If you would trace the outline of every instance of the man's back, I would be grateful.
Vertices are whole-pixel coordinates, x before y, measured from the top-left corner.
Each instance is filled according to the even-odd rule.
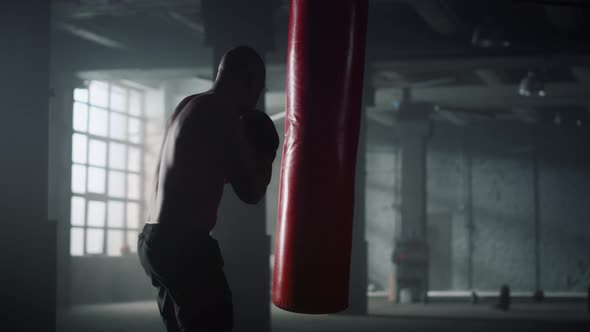
[[[235,124],[226,105],[219,101],[219,97],[210,93],[189,96],[178,105],[166,129],[157,172],[154,197],[149,223],[176,224],[186,225],[191,228],[204,227],[210,230],[215,224],[217,211],[229,165],[230,146],[229,142],[232,129]]]

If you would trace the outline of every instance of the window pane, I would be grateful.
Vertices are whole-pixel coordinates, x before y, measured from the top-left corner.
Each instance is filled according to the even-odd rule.
[[[102,107],[108,107],[108,85],[103,82],[92,81],[89,88],[90,104]]]
[[[88,203],[88,221],[87,225],[95,227],[104,227],[105,223],[105,203],[100,201],[94,201],[90,200]]]
[[[130,90],[129,101],[129,114],[137,116],[141,115],[141,93],[138,92],[133,90]]]
[[[73,129],[77,131],[86,132],[88,128],[88,106],[85,104],[79,102],[75,102],[73,109]]]
[[[97,140],[92,140],[92,138],[89,142],[89,164],[97,166],[106,166],[106,142]]]
[[[119,201],[108,201],[108,220],[107,222],[109,227],[118,227],[123,228],[124,224],[124,203]]]
[[[125,162],[126,146],[122,144],[110,142],[109,145],[109,167],[115,169],[125,169]]]
[[[74,100],[77,101],[87,103],[88,101],[88,91],[87,89],[77,88],[75,89],[74,90]]]
[[[87,163],[87,136],[79,134],[72,134],[72,162],[77,163]]]
[[[127,228],[132,228],[136,229],[139,228],[139,223],[140,215],[139,204],[137,203],[128,203],[127,206]]]
[[[137,250],[138,236],[138,232],[134,231],[127,231],[127,243],[129,247],[131,252],[136,252]]]
[[[70,233],[70,254],[73,256],[80,256],[84,254],[84,232],[82,228],[71,228]]]
[[[113,112],[110,112],[110,129],[109,134],[111,138],[123,140],[127,139],[127,134],[126,130],[127,126],[127,116]]]
[[[85,166],[77,165],[72,165],[72,177],[71,182],[72,192],[77,193],[85,193],[86,191],[86,168]]]
[[[112,86],[111,88],[111,92],[110,107],[112,110],[121,111],[125,111],[126,105],[126,90],[122,88],[116,86]]]
[[[105,183],[106,177],[105,170],[101,168],[93,167],[88,167],[88,191],[94,193],[102,194],[105,193]]]
[[[117,198],[125,198],[125,177],[124,173],[116,171],[109,171],[109,180],[108,187],[109,185],[108,194],[109,196]]]
[[[107,136],[108,114],[106,110],[94,107],[90,107],[90,111],[89,132],[94,135],[101,136]]]
[[[87,238],[86,247],[86,252],[89,254],[99,254],[103,253],[104,230],[100,229],[88,229],[86,234]]]
[[[129,118],[129,129],[128,133],[129,141],[130,141],[137,144],[141,143],[141,124],[140,120],[132,118]]]
[[[108,244],[107,242],[108,247],[107,248],[107,252],[109,256],[121,256],[121,248],[123,244],[123,231],[119,230],[110,230],[108,231],[107,240]]]
[[[129,146],[128,157],[128,169],[131,171],[139,172],[141,163],[140,156],[140,150],[137,148]]]
[[[130,173],[127,177],[127,197],[131,199],[139,199],[140,197],[140,179],[139,175],[131,174]]]
[[[71,198],[71,210],[70,215],[71,221],[71,225],[80,226],[84,226],[85,220],[85,198],[75,196]]]

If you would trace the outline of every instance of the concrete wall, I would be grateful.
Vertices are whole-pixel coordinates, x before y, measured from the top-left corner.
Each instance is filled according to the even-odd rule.
[[[430,248],[430,290],[473,289],[495,290],[503,283],[509,283],[514,290],[535,290],[537,282],[546,291],[584,290],[590,282],[590,259],[586,257],[590,249],[590,225],[587,221],[590,210],[590,157],[583,147],[588,138],[583,129],[560,130],[550,126],[539,128],[538,210],[535,210],[534,127],[520,123],[499,121],[460,127],[435,121],[428,145],[427,162],[427,186],[428,236]],[[368,158],[367,226],[366,234],[369,245],[369,281],[386,287],[389,274],[395,271],[390,262],[393,239],[399,218],[399,183],[396,179],[397,166],[399,162],[393,128],[371,122]]]
[[[391,128],[369,120],[368,125],[367,168],[366,219],[366,237],[368,244],[368,284],[374,286],[378,290],[386,289],[388,280],[393,268],[391,263],[392,246],[395,234],[395,230],[398,226],[400,215],[400,205],[399,192],[400,188],[399,175],[399,154]]]
[[[539,181],[540,241],[542,245],[540,249],[540,265],[541,271],[540,280],[542,287],[548,290],[585,290],[590,284],[590,215],[590,159],[587,145],[589,141],[588,128],[584,129],[587,135],[567,133],[557,128],[553,128],[553,132],[542,136],[540,142],[543,146],[540,157]],[[561,136],[561,140],[553,140],[552,136]]]
[[[70,289],[68,301],[69,305],[135,301],[146,300],[155,300],[156,296],[155,288],[151,284],[140,264],[138,257],[134,254],[124,257],[71,257],[70,270]]]
[[[0,73],[2,71],[0,112],[2,116],[0,123],[0,154],[2,158],[0,184],[0,220],[2,227],[0,234],[0,261],[2,265],[0,276],[2,287],[0,291],[0,319],[4,327],[17,327],[22,330],[33,331],[55,331],[56,237],[56,224],[48,219],[48,135],[49,107],[50,3],[44,2],[2,1],[0,13],[0,40],[2,47],[0,54]]]
[[[428,141],[427,148],[427,235],[430,251],[430,270],[437,273],[430,273],[429,285],[432,290],[449,289],[453,283],[462,283],[456,279],[457,274],[453,269],[462,268],[451,263],[455,260],[464,261],[456,255],[462,252],[461,247],[465,246],[466,242],[461,243],[460,238],[465,238],[466,234],[460,233],[463,228],[452,227],[457,223],[459,223],[466,218],[461,218],[464,214],[464,192],[465,180],[464,176],[465,166],[463,151],[462,132],[460,128],[450,128],[434,124],[431,137]],[[433,174],[440,174],[440,176],[430,176]]]
[[[502,128],[496,126],[468,133],[469,152],[472,156],[473,230],[473,284],[476,289],[497,289],[501,283],[509,283],[514,290],[527,290],[534,289],[534,225],[535,219],[533,202],[534,192],[532,151],[534,147],[530,141],[530,129],[514,127],[504,124]]]

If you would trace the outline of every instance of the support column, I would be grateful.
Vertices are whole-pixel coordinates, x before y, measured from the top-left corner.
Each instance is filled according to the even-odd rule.
[[[412,296],[412,301],[420,301],[425,300],[428,289],[428,251],[426,235],[426,141],[430,131],[430,124],[428,118],[429,110],[433,108],[427,104],[405,104],[401,107],[396,128],[398,132],[401,154],[401,224],[400,233],[394,244],[393,261],[397,268],[396,280],[398,299],[401,289],[410,289]]]
[[[367,179],[366,173],[368,136],[367,131],[367,108],[374,105],[374,95],[375,91],[372,83],[370,66],[368,64],[365,68],[365,73],[363,97],[363,108],[361,116],[357,157],[355,184],[355,204],[353,230],[353,236],[351,260],[349,298],[349,307],[342,313],[349,315],[368,315],[367,281],[368,275],[368,245],[366,239],[366,201]]]
[[[248,205],[240,201],[229,184],[225,188],[218,212],[218,220],[212,234],[219,242],[225,263],[225,271],[233,294],[234,312],[234,331],[271,331],[270,311],[270,237],[266,232],[266,216],[265,199],[256,205]],[[226,51],[236,46],[245,45],[255,48],[262,57],[272,48],[272,10],[274,5],[268,0],[243,1],[227,0],[204,0],[202,4],[206,34],[206,41],[213,49],[213,59],[212,68],[215,79],[219,62]],[[263,95],[257,107],[264,112],[265,109]]]
[[[457,270],[453,272],[458,276],[465,275],[465,282],[461,282],[461,286],[466,284],[468,290],[474,290],[473,255],[475,249],[474,234],[475,226],[473,212],[473,161],[473,149],[471,141],[472,135],[470,130],[464,127],[463,132],[463,144],[462,148],[463,160],[463,207],[465,227],[465,236],[467,243],[467,248],[465,256],[460,256],[466,260],[464,260],[465,264],[465,270]],[[459,285],[453,285],[456,287]]]
[[[466,167],[467,175],[466,173],[467,181],[466,185],[467,193],[466,211],[468,238],[468,286],[470,290],[473,290],[475,286],[474,277],[474,262],[475,240],[474,236],[475,234],[474,209],[473,202],[473,155],[472,150],[470,147],[467,153],[467,163]]]
[[[535,291],[539,291],[542,290],[541,279],[541,223],[541,213],[539,185],[540,183],[539,175],[540,159],[540,146],[538,137],[539,135],[537,126],[533,126],[532,135],[534,144],[533,157],[533,189],[534,219],[534,261]]]
[[[55,331],[56,294],[56,222],[48,220],[48,115],[49,111],[50,1],[18,1],[10,0],[2,2],[0,10],[0,41],[2,48],[0,55],[0,71],[2,75],[0,82],[1,103],[0,108],[0,153],[2,157],[0,169],[1,202],[0,221],[2,228],[0,235],[0,262],[2,269],[0,276],[0,300],[0,320],[5,331],[13,327],[25,331]]]

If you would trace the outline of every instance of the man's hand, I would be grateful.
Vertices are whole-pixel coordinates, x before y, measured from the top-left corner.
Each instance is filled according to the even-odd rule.
[[[274,161],[279,142],[278,134],[273,122],[264,112],[254,110],[243,113],[240,122],[240,129],[238,133],[238,149],[237,153],[239,160],[232,169],[230,180],[234,190],[241,200],[249,204],[254,204],[258,203],[265,193],[271,178],[272,172],[272,162]]]

